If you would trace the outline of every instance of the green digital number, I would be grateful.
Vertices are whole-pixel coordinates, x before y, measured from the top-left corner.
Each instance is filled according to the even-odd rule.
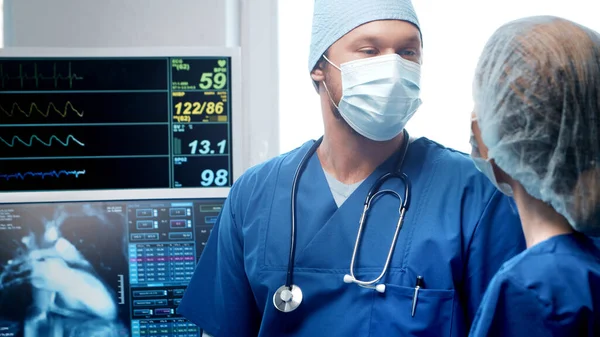
[[[218,90],[222,89],[226,86],[227,82],[227,77],[225,73],[219,73],[215,74],[210,72],[206,72],[201,75],[199,86],[200,90],[205,90],[214,89]]]

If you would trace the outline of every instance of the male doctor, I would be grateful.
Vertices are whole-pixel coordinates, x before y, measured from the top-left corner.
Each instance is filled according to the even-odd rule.
[[[402,336],[466,336],[487,284],[502,263],[524,249],[524,239],[516,213],[512,211],[507,199],[474,166],[468,155],[452,150],[425,138],[411,139],[404,127],[422,102],[419,98],[422,39],[417,17],[410,0],[316,0],[308,69],[320,96],[325,133],[320,144],[310,140],[296,149],[248,170],[233,186],[179,308],[181,314],[214,337],[273,336],[364,336],[379,337]],[[385,180],[370,205],[357,249],[353,254],[365,201],[370,190],[388,172],[402,172],[407,179],[393,178]],[[406,210],[398,211],[407,193],[410,199]],[[367,286],[359,282],[377,279],[382,272],[382,278]],[[290,254],[291,236],[294,240],[295,252]],[[405,215],[399,227],[399,212]],[[296,170],[304,163],[296,180]]]

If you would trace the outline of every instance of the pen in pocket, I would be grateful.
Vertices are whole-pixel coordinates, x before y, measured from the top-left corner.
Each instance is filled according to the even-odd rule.
[[[417,276],[416,281],[416,283],[413,297],[412,304],[411,317],[414,317],[415,314],[418,297],[419,291],[423,286],[423,277],[421,276]]]

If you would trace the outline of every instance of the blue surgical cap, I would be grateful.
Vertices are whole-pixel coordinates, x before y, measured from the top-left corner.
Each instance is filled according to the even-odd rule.
[[[574,229],[585,234],[600,236],[600,34],[590,29],[561,18],[546,16],[524,18],[508,23],[497,30],[486,44],[477,66],[474,84],[475,112],[483,141],[488,149],[488,156],[513,179],[519,182],[530,196],[545,202],[566,218]]]
[[[321,57],[332,44],[349,32],[359,26],[372,21],[383,20],[400,20],[409,22],[419,28],[419,24],[417,16],[411,1],[409,0],[315,0],[311,42],[309,60],[309,73],[313,70]]]

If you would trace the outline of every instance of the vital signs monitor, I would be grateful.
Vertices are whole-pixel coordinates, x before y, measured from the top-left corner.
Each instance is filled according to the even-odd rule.
[[[241,155],[240,92],[240,71],[239,48],[136,48],[96,49],[0,49],[0,192],[57,191],[229,187],[242,170],[241,162],[236,162]]]

